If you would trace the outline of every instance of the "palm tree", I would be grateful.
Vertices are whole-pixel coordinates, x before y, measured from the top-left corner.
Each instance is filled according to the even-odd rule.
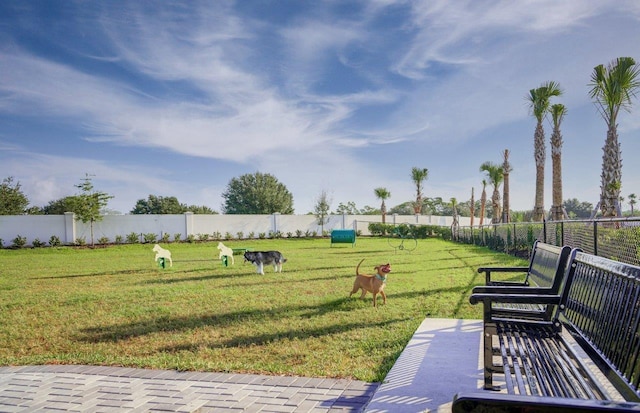
[[[557,221],[564,219],[563,207],[562,168],[561,155],[563,142],[560,127],[563,119],[567,112],[565,106],[561,104],[553,104],[550,110],[553,122],[553,130],[550,142],[551,143],[552,163],[552,219]]]
[[[452,207],[452,219],[453,217],[452,226],[452,230],[453,230],[457,229],[459,225],[459,221],[457,209],[457,200],[455,197],[451,197],[453,198],[450,198],[450,203]]]
[[[536,181],[535,204],[533,215],[533,221],[541,221],[544,216],[544,172],[546,155],[544,129],[542,123],[549,109],[550,103],[550,98],[554,96],[560,96],[562,93],[558,83],[552,81],[548,81],[536,89],[531,89],[527,98],[532,113],[537,121],[534,137],[534,157],[536,165]]]
[[[610,62],[608,66],[600,65],[595,67],[591,77],[591,85],[590,95],[608,127],[606,140],[603,150],[601,181],[600,207],[603,217],[619,216],[618,199],[621,187],[621,172],[622,168],[621,151],[618,138],[617,127],[617,118],[621,108],[630,111],[632,99],[640,86],[640,68],[632,57],[620,57]]]
[[[385,200],[389,198],[392,194],[385,188],[380,187],[373,190],[377,198],[382,200],[381,207],[382,223],[386,223],[386,214],[387,210],[386,209]]]
[[[498,223],[500,220],[500,196],[499,187],[503,180],[504,174],[502,166],[495,164],[491,162],[485,162],[480,166],[480,170],[486,173],[490,183],[493,187],[492,202],[493,210],[492,223]]]
[[[473,227],[474,222],[475,208],[475,204],[474,189],[472,186],[471,196],[470,207],[469,205],[470,211],[470,226]]]
[[[482,227],[484,219],[486,204],[486,198],[487,200],[486,191],[486,187],[487,183],[486,180],[482,180],[483,190],[482,189],[481,200],[480,219],[479,226]]]
[[[414,213],[417,215],[421,213],[422,209],[422,191],[423,187],[422,182],[428,178],[428,169],[426,168],[421,169],[416,167],[412,167],[411,173],[412,179],[416,186],[416,200],[414,204]]]
[[[636,199],[637,197],[635,193],[632,193],[628,195],[629,202],[631,209],[631,216],[634,216],[634,206],[637,202]]]
[[[510,164],[508,159],[510,152],[509,150],[505,149],[503,153],[503,162],[502,166],[503,172],[503,178],[504,182],[503,187],[503,203],[502,222],[507,223],[511,222],[510,211],[510,202],[509,179],[509,175],[512,170],[511,164]]]

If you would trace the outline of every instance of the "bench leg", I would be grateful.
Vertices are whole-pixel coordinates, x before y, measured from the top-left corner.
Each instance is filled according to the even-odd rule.
[[[497,333],[497,329],[495,323],[489,322],[485,322],[484,325],[483,337],[484,369],[484,389],[489,390],[499,390],[499,386],[493,386],[493,374],[496,370],[493,364],[493,338]]]

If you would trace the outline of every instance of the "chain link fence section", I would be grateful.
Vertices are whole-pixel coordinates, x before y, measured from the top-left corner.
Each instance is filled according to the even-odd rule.
[[[488,247],[493,250],[502,252],[528,259],[533,243],[537,240],[557,246],[567,245],[573,248],[578,248],[587,253],[604,257],[629,264],[640,266],[640,216],[631,218],[622,218],[587,220],[554,221],[535,223],[524,223],[492,224],[481,227],[467,227],[461,226],[454,230],[453,237],[454,241]]]

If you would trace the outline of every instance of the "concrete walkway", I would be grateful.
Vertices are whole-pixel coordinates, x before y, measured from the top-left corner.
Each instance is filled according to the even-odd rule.
[[[366,408],[365,412],[372,413],[388,412],[393,413],[433,412],[450,412],[453,398],[456,393],[463,391],[476,391],[483,385],[483,367],[481,354],[482,320],[428,319],[422,322]]]
[[[85,412],[361,412],[399,412],[448,411],[454,394],[462,390],[479,389],[481,377],[480,352],[481,322],[476,320],[425,319],[381,385],[361,381],[215,373],[205,373],[88,366],[42,366],[0,367],[0,412],[45,412],[62,411]]]

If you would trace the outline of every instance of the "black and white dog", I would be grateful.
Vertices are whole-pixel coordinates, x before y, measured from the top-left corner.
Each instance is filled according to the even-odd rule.
[[[244,259],[256,265],[257,269],[257,273],[264,275],[264,265],[273,265],[275,272],[282,272],[282,265],[287,261],[282,254],[278,251],[270,251],[254,252],[248,251],[244,253]]]

